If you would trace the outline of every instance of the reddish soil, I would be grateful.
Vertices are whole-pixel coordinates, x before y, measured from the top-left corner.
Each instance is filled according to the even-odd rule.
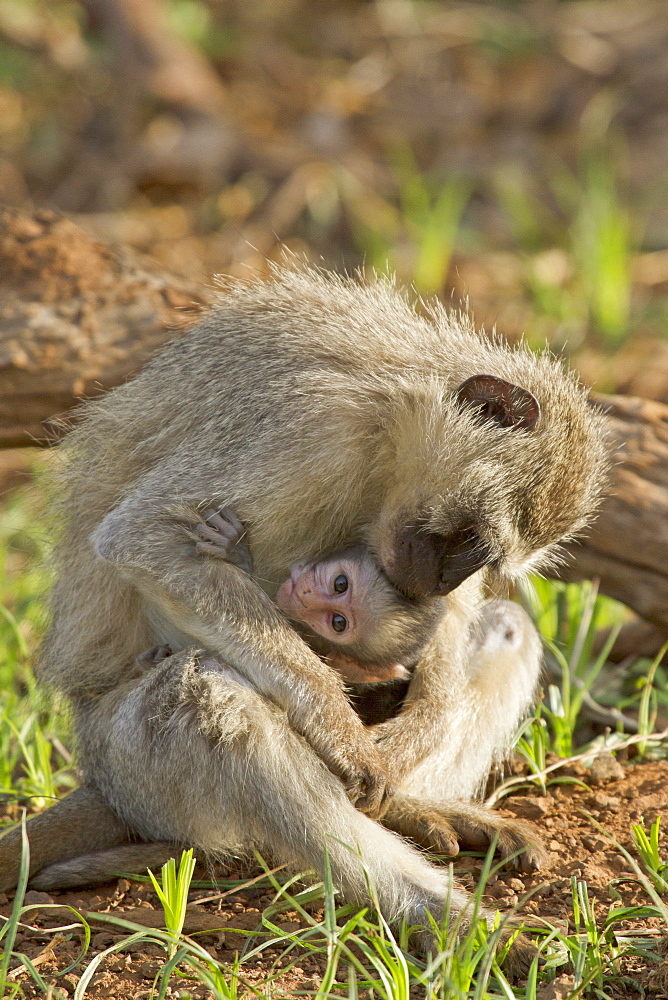
[[[486,900],[504,912],[515,907],[530,920],[540,915],[552,924],[572,931],[571,876],[585,880],[599,921],[603,920],[611,907],[648,904],[648,895],[628,862],[608,837],[612,837],[635,856],[631,836],[630,823],[644,821],[646,827],[668,807],[668,760],[626,766],[621,776],[617,767],[592,773],[571,764],[566,776],[589,784],[552,784],[545,794],[527,787],[503,801],[503,812],[533,822],[542,832],[549,855],[547,866],[539,874],[525,875],[503,870],[490,875]],[[253,931],[259,926],[262,912],[274,898],[263,881],[220,895],[207,888],[192,890],[185,929],[222,963],[229,964],[248,939],[237,930]],[[122,879],[97,890],[46,893],[28,892],[25,902],[31,904],[58,903],[90,914],[93,940],[84,964],[125,935],[93,916],[106,913],[132,920],[146,927],[161,927],[161,909],[152,888]],[[60,978],[54,977],[76,957],[82,938],[69,910],[34,909],[27,914],[15,946],[35,963],[46,981],[63,990],[62,997],[73,994],[82,967]],[[164,951],[155,944],[141,942],[103,960],[86,993],[89,997],[141,998],[150,996],[152,984],[164,961]],[[280,947],[266,949],[260,958],[243,964],[240,972],[247,983],[258,984],[269,975],[279,973],[272,990],[279,996],[318,989],[325,960],[302,953],[292,968],[280,973]],[[619,972],[626,978],[608,988],[610,995],[628,1000],[638,997],[643,989],[653,996],[668,996],[668,963],[630,956],[621,960]],[[643,917],[615,926],[649,940],[651,950],[665,953],[666,927],[657,917]],[[462,856],[455,861],[456,875],[467,888],[473,888],[483,861],[479,857]],[[559,1000],[569,995],[573,981],[567,971],[541,990],[541,1000]],[[177,997],[185,987],[192,998],[213,996],[205,987],[174,980],[166,996]],[[285,932],[303,925],[297,912],[288,911],[272,918]],[[12,978],[21,984],[26,997],[41,996],[25,971],[16,970]],[[8,916],[13,898],[0,894],[0,912]],[[67,930],[54,933],[53,928],[68,926]]]

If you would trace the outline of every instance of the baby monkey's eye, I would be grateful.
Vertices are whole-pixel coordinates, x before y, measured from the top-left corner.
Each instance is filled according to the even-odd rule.
[[[348,579],[345,574],[341,574],[334,580],[334,592],[338,594],[346,592],[348,588]]]
[[[333,614],[331,623],[333,630],[338,633],[342,633],[346,630],[347,626],[347,621],[345,617],[339,614]]]

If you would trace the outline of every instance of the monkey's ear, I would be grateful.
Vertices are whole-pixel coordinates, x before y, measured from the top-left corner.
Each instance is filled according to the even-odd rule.
[[[474,375],[465,380],[456,391],[456,397],[462,404],[475,408],[483,419],[492,421],[505,428],[532,430],[540,418],[540,408],[537,400],[530,391],[492,375]]]
[[[364,684],[377,683],[393,679],[407,679],[410,675],[404,666],[396,663],[368,666],[359,664],[356,660],[338,652],[334,652],[326,657],[328,664],[340,674],[348,684]]]

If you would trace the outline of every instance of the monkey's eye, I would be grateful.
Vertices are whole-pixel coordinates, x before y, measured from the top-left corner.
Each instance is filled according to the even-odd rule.
[[[348,624],[346,618],[339,614],[333,614],[331,622],[332,628],[335,632],[339,633],[343,633],[346,629]]]
[[[348,588],[348,579],[345,574],[341,574],[335,579],[333,587],[334,592],[338,594],[345,593]]]

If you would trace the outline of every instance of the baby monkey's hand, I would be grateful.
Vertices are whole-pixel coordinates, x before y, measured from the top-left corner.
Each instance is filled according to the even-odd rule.
[[[199,539],[196,543],[196,552],[200,555],[206,555],[225,560],[248,574],[252,573],[253,566],[246,529],[231,508],[223,507],[218,512],[211,510],[205,512],[205,522],[195,526],[194,532]]]

